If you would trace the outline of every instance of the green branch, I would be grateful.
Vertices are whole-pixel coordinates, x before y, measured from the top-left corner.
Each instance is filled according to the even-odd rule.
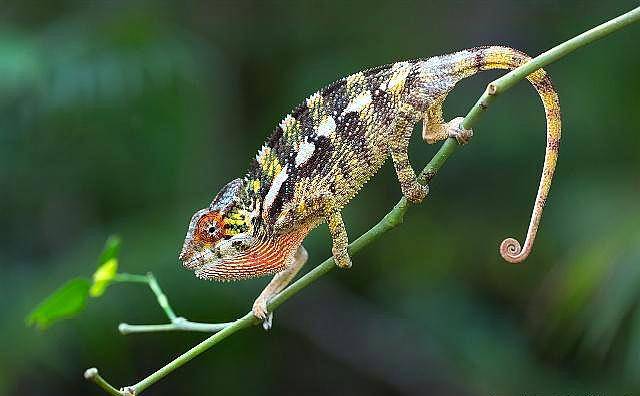
[[[222,323],[216,324],[192,322],[182,317],[178,317],[170,306],[167,296],[163,292],[153,274],[150,272],[145,275],[141,275],[124,273],[116,273],[112,280],[113,282],[132,283],[143,283],[147,284],[154,294],[158,303],[165,313],[171,323],[165,324],[141,325],[132,325],[125,323],[121,323],[118,327],[119,332],[124,335],[134,333],[151,332],[174,331],[188,331],[211,332],[218,332],[232,323]]]
[[[481,115],[485,111],[496,96],[507,90],[533,72],[563,57],[577,49],[593,42],[630,24],[640,20],[640,6],[620,16],[569,40],[547,51],[489,84],[485,91],[464,119],[463,126],[469,130],[477,123]],[[90,378],[111,395],[137,395],[170,373],[229,336],[260,322],[249,312],[231,324],[209,325],[223,328],[217,332],[138,383],[117,391],[96,373],[96,369],[94,374]],[[376,240],[383,234],[401,224],[410,204],[403,197],[386,216],[372,228],[349,245],[349,253],[354,256],[362,249]],[[336,267],[333,258],[329,258],[286,288],[271,300],[268,307],[271,313],[286,301]],[[420,174],[419,179],[422,183],[427,183],[440,169],[457,148],[456,139],[448,139]],[[176,330],[164,327],[160,330]],[[150,326],[166,326],[164,325],[146,325]]]
[[[90,368],[84,371],[84,378],[95,383],[107,393],[111,395],[118,396],[124,394],[120,391],[119,391],[112,386],[105,380],[100,376],[96,368]]]

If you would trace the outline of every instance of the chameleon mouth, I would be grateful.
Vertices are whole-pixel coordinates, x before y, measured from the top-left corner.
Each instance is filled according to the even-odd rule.
[[[189,251],[191,252],[181,254],[179,259],[181,260],[184,267],[190,270],[198,270],[214,260],[212,252],[207,249],[200,252],[196,251]]]
[[[187,260],[183,261],[182,260],[182,265],[186,268],[190,270],[196,270],[200,268],[205,264],[196,257],[195,256]]]

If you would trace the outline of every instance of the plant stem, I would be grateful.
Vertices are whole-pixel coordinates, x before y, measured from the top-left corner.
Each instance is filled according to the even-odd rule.
[[[217,332],[233,324],[235,322],[219,323],[202,323],[189,321],[181,317],[177,317],[172,323],[166,324],[136,325],[132,325],[125,323],[121,323],[118,327],[119,332],[124,335],[135,333],[172,331],[185,331],[208,332]]]
[[[84,378],[95,383],[107,393],[111,395],[118,396],[122,395],[122,393],[116,389],[100,376],[96,368],[88,368],[84,373]]]
[[[530,74],[539,69],[562,58],[572,52],[584,46],[592,43],[620,29],[636,22],[640,21],[640,7],[636,7],[630,11],[591,29],[548,50],[532,59],[532,60],[502,76],[488,85],[485,91],[467,115],[462,125],[467,129],[471,128],[497,95],[507,90]]]
[[[175,359],[143,380],[132,386],[127,388],[133,390],[135,395],[139,395],[144,390],[176,369],[188,362],[196,356],[203,352],[224,339],[240,330],[256,325],[259,321],[253,316],[251,311],[227,327],[215,334],[209,337]]]
[[[470,129],[476,124],[482,114],[497,95],[507,90],[533,72],[565,56],[578,48],[593,42],[640,19],[640,6],[631,11],[577,36],[547,51],[489,84],[483,94],[469,112],[462,123],[465,128]],[[241,330],[260,323],[250,312],[228,326],[203,341],[146,378],[122,392],[114,394],[126,395],[128,391],[137,395],[156,382],[225,338]],[[386,216],[372,228],[349,245],[349,254],[355,254],[363,248],[379,238],[382,234],[402,223],[403,217],[410,205],[403,197]],[[293,283],[272,299],[267,307],[271,313],[290,298],[331,270],[335,268],[333,258],[329,258]],[[440,169],[457,148],[455,139],[448,139],[420,174],[419,181],[428,182]],[[112,387],[103,379],[105,386],[100,385],[111,394]]]
[[[111,281],[115,282],[119,282],[126,283],[126,282],[133,283],[144,283],[148,284],[148,279],[146,275],[142,275],[125,273],[116,273]]]
[[[149,286],[153,292],[156,296],[159,305],[163,309],[167,316],[172,322],[176,321],[177,317],[169,304],[168,299],[161,289],[157,281],[151,272],[147,273],[148,282]]]
[[[233,323],[206,323],[192,322],[182,317],[178,317],[174,312],[169,303],[167,297],[162,290],[153,274],[150,272],[145,275],[122,273],[117,273],[112,280],[116,282],[144,283],[148,285],[153,292],[159,304],[169,319],[171,323],[163,324],[139,325],[131,325],[126,323],[122,323],[117,327],[121,334],[125,335],[133,333],[170,331],[178,331],[217,332],[231,325]]]
[[[179,319],[171,307],[166,296],[160,287],[156,279],[150,271],[146,275],[142,275],[123,273],[117,273],[112,280],[115,282],[145,283],[148,285],[156,297],[158,303],[172,323],[176,322]]]

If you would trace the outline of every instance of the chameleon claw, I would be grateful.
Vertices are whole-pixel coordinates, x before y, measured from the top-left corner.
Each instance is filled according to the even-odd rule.
[[[263,321],[262,324],[262,326],[265,331],[269,331],[272,327],[273,321],[273,312],[269,312],[267,316]]]
[[[465,129],[462,125],[463,120],[464,122],[464,117],[457,117],[446,123],[447,127],[448,137],[457,139],[458,144],[463,145],[467,144],[471,139],[473,135],[473,129]]]
[[[252,307],[252,312],[255,317],[261,320],[264,320],[268,314],[267,309],[267,299],[265,298],[260,297],[255,300],[255,301]]]

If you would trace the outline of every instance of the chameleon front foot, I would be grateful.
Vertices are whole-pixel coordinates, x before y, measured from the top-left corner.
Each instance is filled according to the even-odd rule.
[[[255,317],[262,321],[262,325],[265,330],[269,330],[272,326],[273,318],[273,313],[268,311],[268,305],[269,301],[287,286],[308,259],[308,253],[301,244],[290,258],[290,262],[284,271],[276,274],[272,280],[256,299],[253,304],[252,308],[252,312]]]
[[[337,249],[333,248],[332,251],[334,259],[335,264],[340,268],[344,269],[348,269],[351,268],[352,264],[351,258],[348,254],[346,249]]]
[[[267,331],[271,329],[273,322],[273,313],[267,311],[268,298],[263,298],[265,297],[259,296],[255,301],[252,308],[252,312],[254,316],[258,319],[262,321],[262,327]]]
[[[333,198],[325,200],[325,208],[327,225],[332,238],[332,252],[335,264],[341,268],[350,268],[352,265],[351,259],[348,253],[348,238],[345,226],[340,212],[336,207]]]
[[[463,120],[464,122],[464,117],[456,117],[450,121],[445,124],[447,132],[448,137],[457,139],[458,144],[463,145],[468,143],[471,139],[473,135],[473,129],[465,129],[462,125]]]

